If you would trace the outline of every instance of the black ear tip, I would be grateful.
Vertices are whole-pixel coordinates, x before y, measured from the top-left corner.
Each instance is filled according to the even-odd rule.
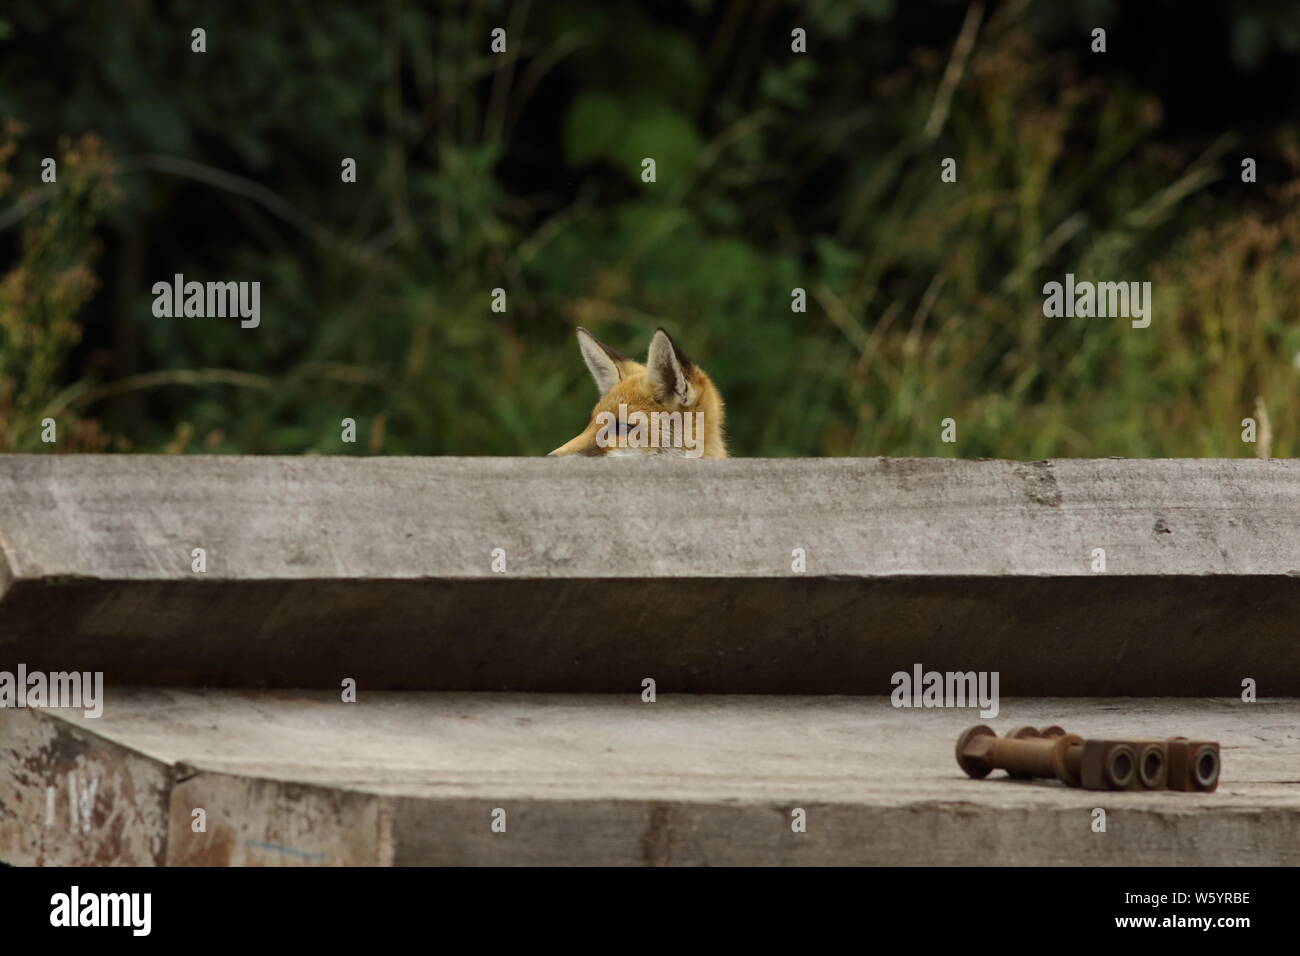
[[[584,334],[590,337],[594,337],[589,330],[582,326],[577,326],[575,335],[576,334],[580,337]]]
[[[661,336],[668,344],[672,352],[680,356],[681,351],[672,337],[663,327],[657,327],[651,338],[652,343]]]
[[[678,345],[666,329],[662,327],[658,327],[655,332],[655,336],[662,334],[667,341],[673,353],[679,362],[685,367],[689,369],[694,366],[690,359]]]

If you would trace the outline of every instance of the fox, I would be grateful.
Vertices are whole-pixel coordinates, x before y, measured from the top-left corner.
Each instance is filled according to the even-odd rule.
[[[599,341],[589,330],[578,326],[577,337],[582,357],[595,382],[600,396],[583,431],[547,456],[626,457],[656,455],[717,459],[728,457],[724,433],[725,406],[721,393],[706,372],[687,357],[663,328],[658,328],[652,336],[644,365]]]

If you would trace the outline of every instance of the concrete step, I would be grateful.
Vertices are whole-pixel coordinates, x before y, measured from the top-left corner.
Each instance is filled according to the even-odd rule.
[[[366,692],[350,705],[331,692],[110,688],[101,718],[66,710],[0,709],[0,861],[15,864],[327,865],[334,864],[748,864],[1177,865],[1300,864],[1300,700],[1005,699],[994,729],[1055,723],[1085,736],[1188,736],[1219,740],[1223,746],[1222,785],[1212,793],[1082,791],[1048,781],[970,780],[956,766],[953,747],[960,730],[980,720],[970,709],[894,709],[886,698],[666,695],[649,704],[636,695],[559,695]],[[1106,832],[1093,832],[1097,807],[1106,811]],[[792,831],[795,810],[803,810],[807,832]],[[504,811],[505,832],[493,832],[494,811]],[[205,812],[206,832],[194,832],[197,809]]]
[[[936,459],[849,459],[607,462],[594,460],[304,457],[0,456],[0,667],[101,671],[118,684],[335,688],[348,676],[370,689],[628,692],[652,676],[662,692],[882,694],[896,670],[997,671],[1009,695],[1237,695],[1248,677],[1264,696],[1300,694],[1300,460],[1064,460],[1033,463]]]

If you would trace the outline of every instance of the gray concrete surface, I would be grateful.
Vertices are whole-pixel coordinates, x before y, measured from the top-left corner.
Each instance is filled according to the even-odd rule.
[[[101,719],[69,711],[0,710],[0,861],[274,865],[375,864],[769,864],[1224,865],[1300,863],[1300,700],[1266,700],[1249,706],[1233,699],[1007,699],[993,728],[1058,723],[1085,736],[1182,734],[1223,743],[1223,782],[1217,793],[1101,793],[1069,789],[1053,782],[966,779],[952,757],[956,735],[979,718],[973,711],[894,709],[885,698],[669,695],[647,704],[637,695],[363,693],[354,705],[325,692],[111,688]],[[793,809],[806,812],[807,832],[791,832]],[[1106,810],[1107,832],[1092,832],[1095,808]],[[506,832],[491,831],[493,810],[505,810]],[[80,787],[82,811],[71,816],[69,789]],[[193,831],[194,809],[206,811],[206,833]]]
[[[1245,678],[1257,680],[1261,695],[1300,695],[1300,460],[1065,460],[1031,463],[937,459],[844,459],[617,462],[595,460],[297,457],[0,456],[0,660],[44,670],[102,670],[116,684],[331,687],[352,676],[368,689],[626,692],[650,675],[665,693],[887,693],[896,670],[997,670],[1004,694],[1235,696]],[[206,549],[207,572],[191,570],[193,548]],[[806,553],[806,572],[792,572],[793,550]],[[1096,548],[1106,550],[1106,572],[1092,570]],[[505,573],[491,570],[497,548],[505,555]]]

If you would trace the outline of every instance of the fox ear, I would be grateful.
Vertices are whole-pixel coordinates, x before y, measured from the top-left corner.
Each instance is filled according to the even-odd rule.
[[[654,334],[649,347],[646,376],[653,395],[657,401],[670,407],[685,407],[693,405],[697,397],[697,391],[691,380],[694,368],[692,363],[663,329],[659,327]]]
[[[623,363],[628,361],[627,357],[600,342],[586,328],[578,327],[577,332],[581,354],[602,396],[621,380]]]

